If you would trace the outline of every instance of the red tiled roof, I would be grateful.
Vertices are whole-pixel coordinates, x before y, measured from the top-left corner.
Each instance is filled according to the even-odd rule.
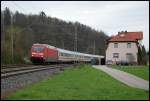
[[[127,32],[125,33],[126,32],[118,34],[115,36],[109,37],[111,38],[107,40],[110,42],[123,41],[135,41],[136,42],[138,40],[142,40],[143,38],[143,32]]]

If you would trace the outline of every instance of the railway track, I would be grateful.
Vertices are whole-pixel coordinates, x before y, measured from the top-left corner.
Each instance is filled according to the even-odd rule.
[[[8,68],[10,68],[21,67],[19,68],[24,67],[37,66],[49,66],[47,65],[40,65],[36,64],[38,65],[28,64],[14,64],[12,65],[1,65],[1,69]]]
[[[21,89],[21,88],[31,84],[36,83],[54,74],[55,74],[59,73],[65,69],[76,66],[78,64],[52,64],[50,65],[1,65],[1,99],[5,99],[12,93],[13,93],[19,89]]]
[[[56,64],[58,65],[11,65],[13,66],[9,65],[10,66],[6,65],[1,66],[1,78],[7,78],[7,77],[19,75],[27,73],[35,72],[45,70],[50,70],[58,68],[61,70],[63,70],[63,68],[67,66],[72,66],[68,64],[58,64],[60,65]]]

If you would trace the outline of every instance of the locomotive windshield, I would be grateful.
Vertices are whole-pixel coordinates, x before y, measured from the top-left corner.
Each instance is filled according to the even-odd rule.
[[[34,47],[33,50],[35,52],[42,52],[44,49],[44,47]]]

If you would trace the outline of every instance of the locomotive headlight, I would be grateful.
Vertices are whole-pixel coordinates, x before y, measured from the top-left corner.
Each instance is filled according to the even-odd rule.
[[[34,52],[32,52],[32,54],[37,54]]]
[[[43,56],[43,53],[40,53],[38,54]]]

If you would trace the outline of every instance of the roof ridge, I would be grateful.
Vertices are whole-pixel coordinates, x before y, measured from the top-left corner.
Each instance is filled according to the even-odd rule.
[[[115,35],[112,35],[108,41],[136,41],[144,39],[143,38],[143,32],[141,31],[137,32],[122,32]],[[137,34],[136,35],[136,33],[137,33]]]

